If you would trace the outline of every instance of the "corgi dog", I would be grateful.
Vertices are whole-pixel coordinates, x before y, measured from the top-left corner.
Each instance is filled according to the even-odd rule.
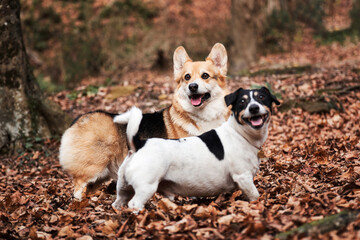
[[[184,47],[180,46],[175,51],[173,56],[174,72],[174,78],[177,83],[172,102],[170,106],[158,112],[144,114],[139,126],[138,134],[141,139],[156,137],[173,139],[197,135],[219,126],[229,118],[230,112],[224,101],[224,97],[227,93],[226,75],[227,71],[227,53],[225,47],[218,42],[213,47],[205,61],[192,61]],[[124,121],[120,124],[113,123],[113,118],[117,115],[100,111],[95,111],[84,114],[75,119],[72,124],[65,132],[62,137],[59,154],[59,161],[65,171],[72,177],[74,186],[74,198],[80,200],[87,193],[94,190],[102,183],[110,178],[117,179],[118,169],[129,150],[126,132],[128,113],[123,116]]]
[[[130,110],[127,131],[127,137],[130,142],[131,149],[123,164],[119,167],[117,186],[117,200],[112,204],[115,208],[119,209],[126,204],[137,211],[143,209],[146,202],[152,197],[156,191],[171,199],[176,195],[195,197],[208,197],[217,195],[221,193],[241,189],[244,194],[250,201],[254,201],[260,196],[253,181],[255,175],[259,168],[258,152],[268,136],[268,128],[271,116],[273,103],[280,104],[276,98],[266,87],[259,89],[246,90],[241,88],[225,97],[226,104],[232,107],[232,116],[219,127],[197,136],[175,139],[150,138],[146,140],[141,140],[138,135],[138,130],[142,117],[141,111],[135,107]],[[123,122],[123,116],[116,116],[114,122]]]

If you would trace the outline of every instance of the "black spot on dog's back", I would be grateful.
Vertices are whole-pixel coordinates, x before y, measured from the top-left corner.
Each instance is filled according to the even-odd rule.
[[[167,135],[166,128],[163,116],[163,111],[159,111],[161,112],[156,112],[152,113],[144,114],[139,127],[138,135],[140,139],[145,139],[157,137],[160,138],[167,138]]]
[[[137,151],[143,147],[146,143],[147,140],[143,140],[139,138],[138,134],[133,137],[133,141],[136,151]]]
[[[134,136],[133,141],[137,152],[140,148],[141,148],[146,144],[146,140],[150,138],[167,138],[167,135],[166,128],[163,116],[163,111],[159,111],[159,112],[144,114],[139,127],[138,133]]]
[[[215,130],[211,130],[211,131],[205,133],[199,136],[198,137],[205,143],[209,150],[209,151],[213,153],[218,160],[223,160],[224,158],[224,149],[221,141],[218,135]]]

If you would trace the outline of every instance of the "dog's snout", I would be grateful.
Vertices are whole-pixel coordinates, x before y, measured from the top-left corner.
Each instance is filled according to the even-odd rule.
[[[258,105],[254,104],[253,104],[249,107],[249,111],[251,114],[255,114],[259,113],[260,108],[259,107]]]
[[[189,84],[189,90],[192,92],[196,92],[198,89],[198,84],[196,83],[193,83]]]

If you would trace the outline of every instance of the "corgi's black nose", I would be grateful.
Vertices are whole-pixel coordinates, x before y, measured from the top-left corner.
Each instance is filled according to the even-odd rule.
[[[252,114],[257,114],[259,111],[259,106],[255,104],[252,104],[249,108],[249,112]]]
[[[198,89],[198,84],[196,83],[193,83],[189,84],[189,90],[192,92],[196,92]]]

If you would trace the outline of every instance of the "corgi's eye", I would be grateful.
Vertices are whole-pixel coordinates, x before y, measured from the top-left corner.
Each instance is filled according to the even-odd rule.
[[[191,79],[191,75],[190,74],[186,74],[184,77],[185,80],[190,80]]]
[[[208,79],[210,77],[209,74],[205,73],[203,73],[201,77],[203,79]]]
[[[259,95],[259,99],[262,100],[266,99],[265,98],[265,96],[263,95]]]
[[[242,104],[243,104],[247,101],[245,99],[241,99],[240,102]]]

